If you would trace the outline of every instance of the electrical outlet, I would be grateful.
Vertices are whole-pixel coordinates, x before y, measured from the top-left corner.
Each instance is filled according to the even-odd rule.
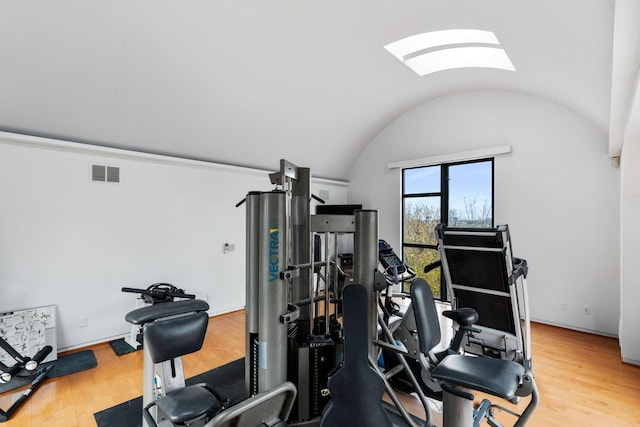
[[[79,327],[84,328],[82,327],[87,327],[88,323],[88,318],[85,316],[81,316],[80,319],[79,323]]]
[[[568,311],[568,303],[566,302],[562,302],[561,305],[561,311]]]
[[[591,313],[591,307],[589,306],[584,306],[583,309],[583,314],[588,315],[592,314]]]

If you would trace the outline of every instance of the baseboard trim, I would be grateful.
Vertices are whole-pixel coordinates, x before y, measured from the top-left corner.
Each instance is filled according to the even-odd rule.
[[[611,333],[583,328],[572,325],[565,324],[538,319],[531,319],[531,323],[532,322],[549,325],[571,330],[602,336],[619,339],[618,334],[613,334]]]

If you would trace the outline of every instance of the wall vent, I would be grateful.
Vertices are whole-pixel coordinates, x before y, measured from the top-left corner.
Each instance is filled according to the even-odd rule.
[[[121,168],[117,167],[98,165],[91,165],[91,180],[94,182],[99,182],[120,183],[120,169]]]
[[[92,181],[105,182],[106,180],[106,167],[104,166],[96,165],[92,165]]]
[[[109,166],[106,168],[107,174],[106,173],[107,182],[118,183],[120,182],[120,175],[119,168],[117,167],[113,167]]]

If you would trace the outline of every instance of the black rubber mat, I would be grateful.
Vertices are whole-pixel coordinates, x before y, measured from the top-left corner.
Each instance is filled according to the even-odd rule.
[[[52,378],[79,372],[97,367],[97,361],[92,350],[85,350],[79,352],[62,355],[56,360],[42,364],[40,368],[36,370],[33,375],[23,376],[19,375],[15,377],[8,383],[4,384],[0,384],[0,394],[23,386],[31,383],[37,375],[36,373],[41,372],[40,369],[53,365],[53,367],[48,373],[47,377]]]
[[[126,342],[125,343],[124,337],[116,340],[110,341],[109,343],[112,348],[117,355],[122,355],[130,353],[138,350],[142,348],[141,344],[136,348],[134,348]]]
[[[187,384],[206,383],[211,385],[219,396],[224,399],[229,399],[232,404],[238,403],[246,398],[244,379],[244,358],[243,358],[185,380]],[[142,423],[142,396],[93,414],[98,427],[140,427]],[[394,427],[403,427],[408,425],[393,406],[384,402],[383,406],[390,418]],[[423,425],[424,421],[412,415],[415,424]]]
[[[186,385],[201,383],[205,383],[209,384],[219,397],[223,400],[227,399],[234,404],[246,399],[244,371],[244,358],[242,358],[230,363],[195,376],[186,380]],[[141,426],[142,422],[142,397],[138,397],[123,403],[93,414],[98,427],[134,427]]]

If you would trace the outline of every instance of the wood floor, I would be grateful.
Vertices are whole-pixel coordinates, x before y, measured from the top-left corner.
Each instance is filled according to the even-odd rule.
[[[541,397],[541,402],[529,426],[640,426],[640,367],[622,363],[617,340],[540,324],[532,324],[532,342],[534,370]],[[138,396],[142,394],[142,352],[136,352],[117,357],[108,343],[91,346],[99,365],[92,370],[47,380],[6,425],[13,427],[39,426],[95,426],[94,413]],[[212,318],[203,350],[184,359],[185,372],[188,377],[227,363],[244,356],[244,312],[240,311]],[[0,408],[7,409],[18,394],[14,391],[0,395]],[[411,408],[415,407],[410,396],[403,396]],[[507,415],[499,417],[506,422],[511,419]],[[525,406],[525,401],[517,406]]]

